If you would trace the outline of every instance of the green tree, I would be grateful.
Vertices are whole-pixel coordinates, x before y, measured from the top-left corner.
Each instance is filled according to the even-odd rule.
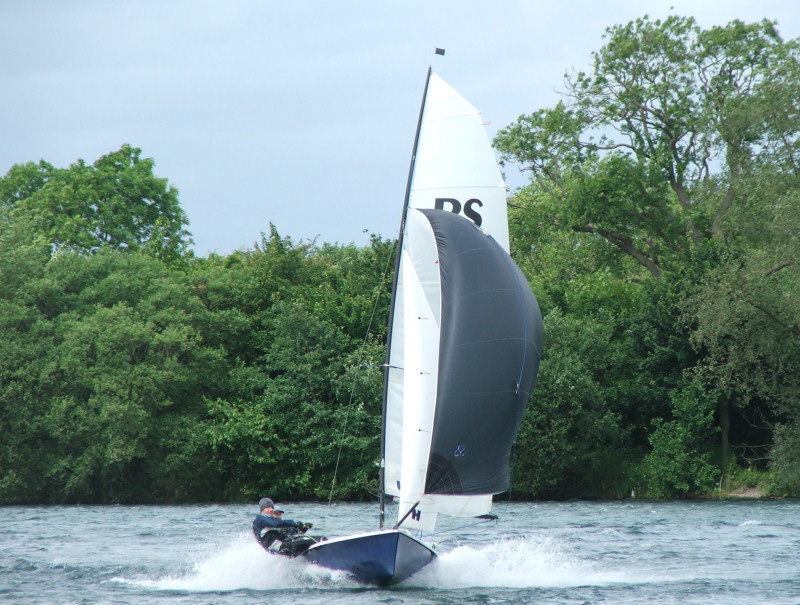
[[[724,423],[731,414],[743,415],[748,421],[739,431],[747,431],[748,439],[735,442],[731,453],[763,465],[773,441],[773,430],[777,424],[792,424],[800,415],[800,332],[798,325],[800,288],[800,269],[795,260],[800,252],[800,240],[797,235],[796,218],[800,212],[800,192],[796,177],[767,172],[763,177],[742,182],[739,195],[742,202],[732,213],[738,231],[729,238],[731,243],[719,254],[720,260],[687,302],[689,311],[696,320],[696,328],[692,334],[693,344],[706,352],[695,372],[719,391]],[[783,442],[795,433],[785,430],[780,433]]]
[[[614,386],[624,391],[618,344],[610,338],[613,327],[602,320],[585,317],[579,320],[555,310],[545,315],[545,335],[544,352],[537,384],[523,419],[515,448],[513,493],[518,497],[566,498],[571,497],[599,497],[614,491],[618,478],[632,462],[629,449],[630,428],[621,424],[623,409],[613,399]]]
[[[309,242],[296,243],[278,234],[274,227],[255,251],[242,255],[233,267],[250,275],[254,287],[247,306],[255,318],[248,356],[240,356],[232,377],[228,398],[209,401],[208,439],[225,473],[238,477],[228,485],[230,498],[253,497],[265,491],[281,498],[328,497],[333,485],[335,498],[362,498],[373,489],[379,432],[381,375],[376,366],[382,359],[389,283],[384,274],[391,265],[392,243],[374,238],[370,247],[363,249],[325,245],[321,249]],[[211,287],[203,293],[204,300],[212,297]],[[376,333],[364,340],[370,329]]]
[[[793,120],[798,70],[798,50],[796,42],[782,42],[772,21],[746,25],[736,20],[727,26],[701,30],[693,19],[672,16],[663,21],[645,18],[606,30],[606,45],[594,55],[594,72],[567,77],[567,102],[523,117],[499,133],[494,142],[506,161],[518,163],[549,196],[537,196],[535,203],[547,205],[539,213],[563,228],[598,236],[658,278],[669,262],[686,262],[693,248],[721,233],[724,220],[737,200],[737,188],[742,174],[767,161],[783,167],[795,163],[796,125]],[[523,192],[518,203],[528,203]]]
[[[650,438],[652,449],[643,462],[645,489],[641,491],[652,497],[673,497],[679,494],[694,493],[707,493],[713,489],[721,472],[720,468],[712,463],[712,455],[708,449],[709,436],[718,430],[713,423],[715,399],[705,394],[699,384],[691,383],[678,391],[674,391],[671,398],[674,411],[673,420],[665,421],[659,418],[654,421],[655,429]]]
[[[96,251],[102,247],[129,251],[143,250],[157,257],[173,260],[185,254],[191,242],[190,235],[186,229],[187,219],[179,204],[177,190],[164,179],[153,175],[154,161],[140,157],[141,150],[124,144],[119,150],[103,156],[89,166],[81,159],[66,169],[58,169],[45,162],[15,165],[0,182],[0,204],[7,219],[31,221],[35,227],[35,233],[40,235],[56,250]]]
[[[782,41],[773,22],[747,24],[737,21],[703,31],[692,18],[672,16],[662,21],[644,18],[606,30],[605,45],[594,54],[593,72],[568,75],[563,102],[523,117],[500,132],[494,142],[505,160],[531,172],[531,185],[517,192],[512,203],[526,226],[515,249],[531,249],[533,281],[544,287],[544,304],[556,304],[568,315],[581,316],[585,312],[574,307],[569,294],[586,274],[605,269],[621,279],[643,284],[647,294],[628,316],[628,335],[640,369],[650,375],[639,382],[666,389],[680,388],[682,374],[703,382],[705,391],[715,395],[723,461],[732,459],[729,446],[732,437],[741,452],[754,442],[764,444],[770,440],[747,431],[758,409],[769,411],[762,425],[793,417],[793,379],[779,376],[779,369],[794,359],[792,305],[779,302],[795,294],[794,275],[795,238],[787,228],[796,218],[798,123],[796,105],[800,57],[797,41]],[[551,286],[536,270],[579,280],[563,288]],[[662,403],[647,411],[668,424],[676,413]]]
[[[90,166],[80,162],[63,171],[44,163],[15,166],[0,182],[0,354],[0,503],[55,502],[152,502],[254,498],[265,491],[283,497],[366,498],[375,487],[383,345],[394,243],[374,237],[369,248],[294,242],[273,227],[256,249],[200,259],[185,254],[183,220],[174,189],[152,175],[152,161],[139,159],[139,151],[125,147]]]
[[[791,423],[778,425],[775,429],[775,446],[772,452],[772,463],[777,479],[778,495],[786,495],[796,497],[800,494],[800,424],[795,418]]]
[[[214,475],[210,456],[194,436],[204,415],[203,397],[219,396],[220,376],[228,371],[222,351],[203,346],[204,308],[192,294],[184,275],[150,256],[105,250],[91,256],[62,252],[45,263],[3,306],[6,361],[0,376],[0,398],[3,402],[0,423],[9,428],[0,438],[0,502],[99,502],[186,499],[207,492]]]

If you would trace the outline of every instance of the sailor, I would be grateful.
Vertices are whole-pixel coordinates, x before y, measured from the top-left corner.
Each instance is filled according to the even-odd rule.
[[[256,516],[253,522],[253,531],[257,539],[261,541],[262,537],[271,529],[278,529],[283,530],[287,533],[295,533],[290,530],[295,530],[303,533],[313,525],[305,523],[282,518],[283,509],[280,510],[280,516],[274,516],[275,504],[270,498],[262,498],[259,502],[259,509],[260,513]]]

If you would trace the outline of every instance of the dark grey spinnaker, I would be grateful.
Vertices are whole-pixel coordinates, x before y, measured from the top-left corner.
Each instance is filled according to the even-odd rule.
[[[470,221],[446,211],[422,210],[432,225],[438,247],[442,306],[440,348],[436,410],[425,489],[429,494],[495,494],[508,490],[510,453],[524,411],[536,380],[542,348],[542,319],[536,299],[522,272],[503,249]]]

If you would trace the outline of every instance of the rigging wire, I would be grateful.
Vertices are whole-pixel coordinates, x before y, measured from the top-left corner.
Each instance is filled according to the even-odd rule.
[[[396,249],[396,242],[390,249],[379,287],[377,291],[366,333],[362,342],[362,350],[365,347],[370,335],[378,304],[387,279],[388,272],[391,265],[391,261]],[[347,433],[347,427],[354,397],[352,388],[346,412],[338,449],[337,457],[329,494],[328,507],[332,502],[336,479],[343,449],[344,440]]]

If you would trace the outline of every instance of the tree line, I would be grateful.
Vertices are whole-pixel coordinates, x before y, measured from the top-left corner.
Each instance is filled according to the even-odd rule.
[[[771,21],[701,29],[692,18],[673,16],[662,21],[645,18],[608,29],[590,72],[566,75],[563,97],[555,106],[524,115],[498,133],[494,143],[507,169],[526,169],[531,181],[509,199],[512,254],[531,282],[544,313],[545,345],[539,379],[521,426],[513,457],[513,498],[587,498],[713,496],[740,486],[758,486],[771,496],[800,495],[800,276],[797,265],[800,186],[798,178],[800,71],[798,41],[784,41]],[[196,258],[177,192],[133,146],[125,145],[95,161],[57,168],[45,162],[15,165],[0,181],[0,503],[244,501],[268,493],[282,499],[371,499],[377,491],[382,372],[395,242],[374,236],[366,247],[291,240],[271,225],[258,246]]]

